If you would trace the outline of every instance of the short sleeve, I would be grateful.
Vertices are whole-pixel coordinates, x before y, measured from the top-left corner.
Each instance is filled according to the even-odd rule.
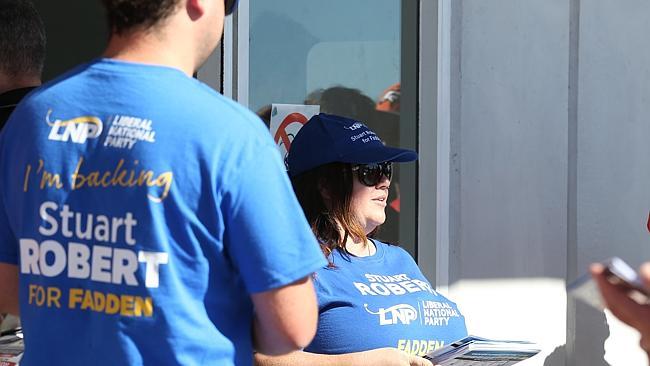
[[[298,203],[276,147],[271,142],[269,137],[269,142],[256,146],[249,151],[245,151],[237,164],[236,174],[229,174],[237,178],[230,182],[224,192],[222,207],[226,221],[226,233],[225,244],[234,263],[243,278],[248,291],[252,293],[265,291],[287,285],[309,275],[326,264],[325,259]]]

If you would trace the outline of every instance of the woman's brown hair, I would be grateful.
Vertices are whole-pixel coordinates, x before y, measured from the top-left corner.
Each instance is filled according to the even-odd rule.
[[[364,241],[375,233],[377,229],[367,235],[359,223],[352,209],[352,198],[354,173],[350,164],[336,162],[323,165],[291,178],[294,190],[309,223],[320,244],[323,253],[328,257],[335,250],[339,250],[346,254],[345,244],[349,236],[356,241]],[[330,261],[330,266],[334,265]]]

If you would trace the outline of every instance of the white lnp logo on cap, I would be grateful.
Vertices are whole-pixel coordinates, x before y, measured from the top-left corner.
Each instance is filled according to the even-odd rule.
[[[351,130],[353,131],[363,127],[364,125],[361,123],[357,122],[350,126],[344,126],[345,129]]]

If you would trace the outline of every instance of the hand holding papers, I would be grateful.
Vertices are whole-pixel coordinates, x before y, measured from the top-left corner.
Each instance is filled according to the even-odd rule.
[[[605,267],[605,273],[607,281],[615,285],[620,286],[630,293],[630,297],[639,303],[646,303],[650,294],[643,284],[636,271],[621,259],[616,256],[600,263]],[[587,273],[577,279],[567,286],[567,292],[575,298],[585,303],[601,310],[605,307],[599,291],[591,275]]]
[[[504,341],[494,340],[473,336],[469,336],[428,354],[425,358],[432,361],[435,365],[446,366],[508,366],[529,358],[540,352],[540,350],[535,343],[519,341]]]
[[[13,332],[0,333],[0,365],[5,366],[13,366],[18,365],[24,350],[23,338],[21,329]]]

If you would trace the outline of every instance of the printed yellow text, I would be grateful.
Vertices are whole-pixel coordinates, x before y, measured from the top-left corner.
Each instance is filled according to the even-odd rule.
[[[412,340],[406,339],[400,339],[398,342],[397,348],[406,352],[413,355],[422,356],[426,355],[426,354],[444,346],[444,341],[434,340],[420,340],[416,339]]]
[[[153,302],[151,297],[143,297],[130,295],[107,293],[78,288],[72,288],[69,292],[68,308],[99,312],[107,314],[119,314],[123,316],[150,317],[153,315]]]
[[[54,306],[58,308],[61,308],[60,300],[61,296],[61,290],[56,287],[45,287],[38,285],[30,284],[28,290],[28,303],[31,305],[51,307]]]
[[[112,170],[83,172],[83,167],[84,159],[80,158],[72,175],[72,190],[84,188],[105,188],[118,186],[123,187],[142,187],[142,186],[159,188],[162,190],[155,194],[147,194],[148,198],[155,202],[160,202],[168,196],[173,180],[173,173],[169,170],[156,175],[153,170],[148,170],[143,168],[139,170],[135,167],[140,163],[136,159],[133,164],[134,168],[124,168],[125,161],[121,158]]]

